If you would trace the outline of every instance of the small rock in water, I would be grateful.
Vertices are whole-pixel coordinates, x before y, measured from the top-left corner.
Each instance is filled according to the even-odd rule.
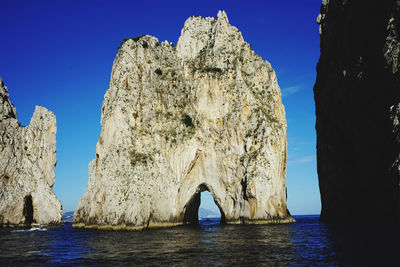
[[[43,107],[37,106],[36,107],[29,126],[21,127],[17,119],[16,109],[12,104],[10,100],[8,91],[1,78],[0,81],[0,176],[0,226],[30,225],[33,221],[44,225],[51,224],[58,224],[62,223],[61,215],[62,213],[62,206],[52,190],[55,179],[56,151],[56,117],[52,112]]]

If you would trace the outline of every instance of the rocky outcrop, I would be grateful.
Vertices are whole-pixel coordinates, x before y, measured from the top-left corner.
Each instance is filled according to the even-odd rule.
[[[318,166],[318,173],[322,204],[321,219],[330,222],[345,222],[363,219],[376,221],[378,216],[385,221],[400,222],[399,127],[399,113],[400,91],[399,58],[400,49],[399,38],[399,1],[390,0],[381,2],[354,0],[324,0],[317,20],[320,25],[321,55],[317,69],[317,80],[314,88],[316,107],[316,119]]]
[[[123,41],[113,64],[110,86],[104,97],[101,121],[102,128],[96,149],[96,157],[89,165],[89,180],[87,189],[74,215],[74,226],[107,229],[137,229],[197,222],[197,214],[200,201],[200,191],[209,190],[222,214],[222,223],[263,223],[292,221],[286,206],[286,120],[280,92],[275,73],[269,64],[256,54],[244,40],[239,30],[229,24],[226,14],[221,11],[216,18],[190,17],[185,23],[176,47],[166,41],[160,44],[156,38],[148,35]]]
[[[18,121],[15,108],[10,101],[7,88],[0,78],[0,200],[0,226],[8,226],[25,225],[34,222],[46,225],[62,223],[62,207],[52,190],[55,179],[56,151],[56,118],[53,113],[42,107],[37,106],[34,113],[29,126],[21,127]]]

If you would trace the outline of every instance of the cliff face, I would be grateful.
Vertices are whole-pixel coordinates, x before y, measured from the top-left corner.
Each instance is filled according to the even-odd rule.
[[[286,208],[286,120],[280,92],[275,73],[269,64],[256,54],[244,40],[239,30],[229,24],[226,12],[219,12],[216,18],[191,17],[186,21],[176,48],[166,41],[160,44],[156,38],[147,36],[124,40],[114,61],[109,89],[106,93],[102,107],[101,132],[96,149],[96,157],[89,165],[89,180],[87,189],[74,215],[75,227],[87,227],[137,229],[197,222],[197,213],[200,202],[200,192],[207,190],[212,194],[217,205],[220,209],[223,223],[251,223],[288,222],[292,220]]]
[[[11,226],[29,224],[33,222],[44,224],[57,224],[61,223],[62,209],[61,205],[52,190],[55,179],[55,175],[54,170],[56,162],[56,119],[53,113],[42,107],[37,106],[34,113],[29,126],[21,127],[16,117],[16,112],[15,108],[10,101],[7,88],[0,78],[0,200],[0,226]]]
[[[332,222],[342,222],[354,220],[384,218],[385,221],[400,221],[399,130],[400,93],[399,58],[400,49],[399,38],[399,1],[389,1],[334,0],[328,1],[324,0],[317,20],[320,25],[321,55],[317,69],[317,80],[314,88],[316,107],[316,118],[318,169],[319,180],[322,204],[321,219]]]

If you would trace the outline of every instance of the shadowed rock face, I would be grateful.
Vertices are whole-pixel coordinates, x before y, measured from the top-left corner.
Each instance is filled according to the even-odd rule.
[[[55,179],[56,151],[56,119],[53,113],[42,107],[36,106],[35,111],[31,119],[29,126],[21,127],[18,121],[15,108],[10,101],[7,88],[0,78],[0,200],[0,226],[9,226],[29,224],[33,222],[41,223],[45,225],[62,223],[62,207],[52,190]]]
[[[323,2],[318,20],[320,25],[321,55],[317,68],[317,79],[314,89],[316,108],[316,118],[318,169],[319,181],[322,203],[321,220],[332,222],[344,222],[353,220],[382,218],[386,221],[399,222],[400,215],[399,136],[400,85],[399,66],[399,1],[390,1],[332,0]]]
[[[221,211],[223,223],[260,223],[292,221],[286,206],[286,120],[280,92],[275,73],[269,64],[256,54],[244,40],[239,30],[229,24],[226,12],[219,12],[216,18],[191,17],[186,21],[176,48],[166,41],[160,44],[156,38],[147,36],[124,40],[114,61],[109,89],[106,93],[102,107],[101,132],[96,149],[96,157],[89,165],[89,180],[87,189],[74,215],[75,227],[88,227],[136,229],[197,222],[197,213],[200,201],[200,191],[209,190]]]

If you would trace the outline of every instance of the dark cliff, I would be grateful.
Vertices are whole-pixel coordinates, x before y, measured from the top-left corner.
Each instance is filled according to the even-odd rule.
[[[345,222],[363,219],[381,219],[392,222],[400,222],[399,136],[400,92],[399,56],[400,50],[399,37],[400,1],[333,0],[329,1],[324,0],[318,20],[320,28],[321,55],[317,68],[317,78],[314,91],[316,105],[317,163],[322,205],[321,220],[332,222]]]

